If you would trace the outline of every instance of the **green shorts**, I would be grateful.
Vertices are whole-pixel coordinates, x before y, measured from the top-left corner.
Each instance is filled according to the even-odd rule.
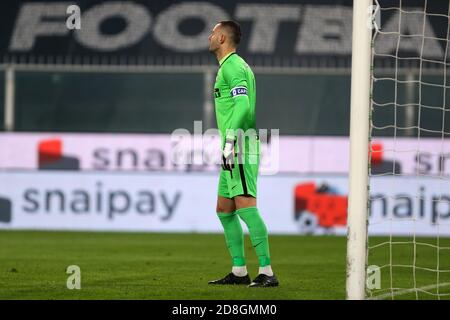
[[[235,163],[234,167],[231,171],[222,169],[221,167],[218,188],[218,195],[227,198],[232,198],[239,195],[249,195],[257,198],[257,179],[259,167],[259,152],[255,154],[246,153],[235,155]]]

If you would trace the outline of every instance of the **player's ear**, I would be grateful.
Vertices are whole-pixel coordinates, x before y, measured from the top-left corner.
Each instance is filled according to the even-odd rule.
[[[219,39],[220,44],[222,44],[226,41],[226,37],[224,33],[221,33]]]

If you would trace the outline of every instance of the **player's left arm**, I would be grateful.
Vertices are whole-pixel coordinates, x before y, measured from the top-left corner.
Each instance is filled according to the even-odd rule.
[[[224,79],[225,81],[231,89],[230,94],[233,100],[233,106],[231,124],[226,133],[224,149],[223,150],[223,168],[231,171],[234,166],[234,146],[238,129],[242,129],[245,121],[250,110],[247,81],[246,79],[244,67],[239,65],[227,64],[229,65],[224,66],[223,73]]]
[[[223,75],[226,82],[229,86],[230,90],[230,94],[233,100],[233,109],[231,123],[229,132],[227,132],[226,138],[227,140],[232,139],[234,141],[237,130],[243,128],[243,125],[250,111],[250,105],[248,95],[248,86],[244,66],[237,66],[230,64],[224,66]]]

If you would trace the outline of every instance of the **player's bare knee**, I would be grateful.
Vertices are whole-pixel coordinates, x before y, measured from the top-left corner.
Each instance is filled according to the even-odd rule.
[[[257,206],[257,202],[255,197],[251,196],[244,195],[240,196],[236,196],[234,199],[235,204],[237,209],[239,209],[251,207],[255,207]]]
[[[231,213],[235,211],[234,209],[228,206],[222,206],[218,204],[216,207],[216,212],[219,213]]]
[[[233,199],[223,198],[225,197],[219,197],[217,201],[216,212],[225,213],[231,213],[235,211],[236,210],[235,205]]]

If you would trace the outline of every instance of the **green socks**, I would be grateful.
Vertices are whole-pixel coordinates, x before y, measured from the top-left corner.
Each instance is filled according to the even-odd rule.
[[[248,228],[252,244],[255,249],[259,262],[260,267],[270,266],[270,257],[267,228],[256,207],[249,207],[240,209],[232,213],[217,213],[220,220],[223,225],[226,243],[232,259],[233,266],[245,266],[244,247],[244,236],[241,224],[240,225],[239,217],[245,222]]]
[[[268,234],[266,226],[259,213],[257,207],[250,207],[246,208],[238,209],[236,212],[240,217],[246,224],[248,228],[252,244],[255,249],[259,262],[260,267],[262,267],[270,265],[270,256],[268,238]]]
[[[232,262],[233,266],[245,266],[244,249],[244,237],[242,227],[240,223],[239,218],[236,212],[230,213],[221,213],[217,213],[217,214],[223,226],[224,230],[225,238],[228,249],[232,258]]]

